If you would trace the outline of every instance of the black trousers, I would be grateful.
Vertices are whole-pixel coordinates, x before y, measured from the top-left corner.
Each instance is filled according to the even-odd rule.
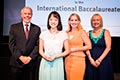
[[[26,65],[27,66],[24,66],[23,68],[13,67],[15,66],[10,66],[10,80],[40,80],[38,79],[39,75],[39,69],[41,58],[41,56],[37,57],[36,61],[34,61],[34,63],[31,67]]]
[[[11,75],[10,73],[11,77],[10,75],[11,80],[35,80],[36,74],[35,76],[35,71],[30,68],[27,67],[19,68],[11,66],[10,70],[11,68]]]

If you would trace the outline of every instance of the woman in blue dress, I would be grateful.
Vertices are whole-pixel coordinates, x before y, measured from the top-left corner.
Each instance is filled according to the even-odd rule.
[[[85,80],[114,80],[113,71],[111,61],[110,52],[109,54],[111,47],[111,37],[110,32],[106,29],[101,28],[103,27],[103,20],[100,14],[94,14],[91,19],[91,24],[92,28],[94,29],[89,31],[89,35],[92,45],[92,49],[88,51],[86,51],[87,56],[88,56],[86,60],[86,69]]]
[[[60,15],[59,16],[58,12],[54,11],[49,14],[48,19],[47,26],[48,30],[44,31],[40,34],[39,45],[39,52],[42,57],[41,64],[40,62],[39,75],[39,80],[64,80],[64,70],[63,57],[67,55],[69,52],[69,48],[68,39],[67,35],[65,31],[62,31],[62,25]],[[62,50],[64,46],[64,53]]]

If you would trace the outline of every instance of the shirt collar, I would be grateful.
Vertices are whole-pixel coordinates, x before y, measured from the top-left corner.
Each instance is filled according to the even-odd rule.
[[[26,30],[26,26],[24,25],[27,24],[23,21],[24,30]],[[30,30],[30,23],[28,23],[28,30]]]
[[[26,23],[23,21],[23,25],[24,27]],[[30,27],[30,23],[28,23],[28,27]]]

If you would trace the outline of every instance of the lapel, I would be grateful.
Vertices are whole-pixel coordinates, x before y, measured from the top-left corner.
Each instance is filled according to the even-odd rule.
[[[30,36],[31,38],[34,33],[34,26],[31,22],[30,27],[30,29],[28,37],[29,40],[30,38]]]
[[[21,22],[19,27],[19,31],[22,32],[20,34],[24,36],[22,37],[26,39],[25,32],[23,27],[23,23]]]
[[[23,37],[25,40],[29,40],[30,38],[31,36],[32,38],[32,34],[33,36],[35,29],[34,31],[34,26],[31,22],[30,24],[30,28],[29,32],[28,39],[26,39],[25,33],[23,25],[23,23],[21,21],[19,28],[20,32],[21,30],[21,35],[23,35]]]

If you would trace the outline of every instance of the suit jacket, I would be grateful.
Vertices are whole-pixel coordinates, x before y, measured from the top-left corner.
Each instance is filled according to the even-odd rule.
[[[38,50],[38,46],[39,36],[41,32],[40,26],[39,28],[37,25],[30,23],[30,29],[28,37],[28,39],[26,39],[24,30],[23,25],[23,23],[21,22],[19,23],[18,23],[11,25],[9,36],[9,48],[12,54],[11,58],[10,59],[10,65],[12,65],[12,66],[21,68],[25,65],[20,61],[19,57],[22,55],[25,56],[30,56],[32,59],[30,63],[26,65],[32,66],[33,64],[34,66],[34,61],[35,61],[37,56],[39,55]]]

